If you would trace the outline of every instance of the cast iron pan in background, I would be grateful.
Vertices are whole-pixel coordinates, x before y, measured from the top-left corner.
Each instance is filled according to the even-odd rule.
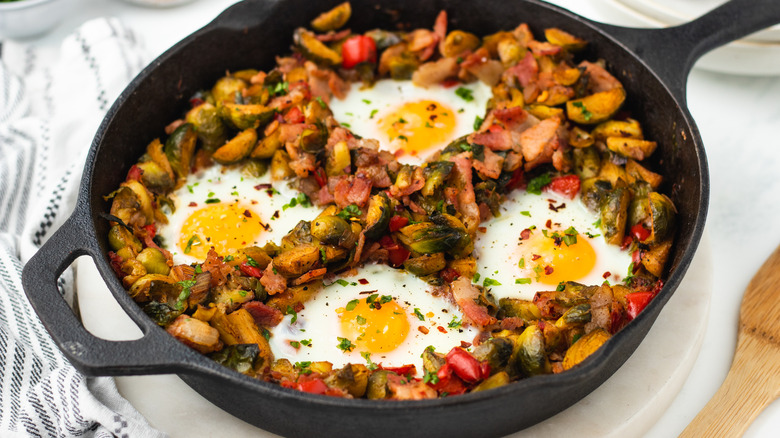
[[[699,243],[707,211],[709,187],[706,159],[699,133],[685,105],[685,82],[694,61],[709,50],[780,21],[780,0],[734,0],[687,25],[661,30],[628,29],[596,23],[537,0],[450,0],[353,1],[353,16],[348,25],[355,31],[400,26],[407,28],[430,27],[441,8],[448,11],[450,29],[463,29],[481,35],[511,29],[526,21],[538,37],[546,27],[559,27],[589,41],[585,59],[603,58],[628,91],[627,107],[642,124],[647,137],[659,142],[659,149],[654,156],[666,176],[666,189],[679,209],[679,223],[665,287],[653,302],[632,322],[579,367],[565,373],[530,378],[490,391],[435,400],[392,402],[340,399],[301,393],[247,377],[219,365],[176,341],[148,318],[125,291],[106,260],[108,223],[100,215],[110,209],[102,197],[117,188],[151,139],[162,135],[165,124],[181,116],[193,92],[208,87],[227,70],[272,67],[275,55],[289,52],[293,30],[343,0],[247,0],[228,9],[210,24],[177,44],[140,73],[112,106],[97,133],[88,156],[75,212],[24,268],[23,283],[27,295],[50,334],[76,368],[88,375],[128,375],[175,373],[206,398],[233,415],[269,431],[290,436],[337,435],[348,436],[493,436],[511,433],[549,417],[577,402],[611,376],[635,350],[680,282]],[[140,340],[115,342],[98,339],[86,331],[56,290],[56,279],[80,255],[91,255],[117,301],[145,334]]]

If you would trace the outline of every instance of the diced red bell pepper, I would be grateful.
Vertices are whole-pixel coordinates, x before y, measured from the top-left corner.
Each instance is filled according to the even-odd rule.
[[[380,364],[379,367],[380,369],[393,372],[401,376],[407,376],[411,374],[413,375],[416,374],[416,366],[413,364],[404,365],[399,367],[385,367]]]
[[[637,240],[641,242],[645,241],[650,235],[650,231],[645,228],[640,222],[631,227],[630,234]]]
[[[574,199],[580,190],[580,180],[578,176],[573,174],[571,175],[566,175],[554,177],[551,182],[547,187],[552,191],[557,193],[569,199]]]
[[[361,63],[367,62],[376,63],[377,51],[375,42],[372,38],[362,35],[357,35],[347,39],[342,45],[342,68],[350,69]]]
[[[315,182],[316,181],[320,188],[324,187],[327,183],[327,176],[324,169],[322,167],[318,167],[314,173]]]
[[[450,365],[445,363],[439,370],[437,373],[438,382],[434,384],[427,383],[440,394],[455,395],[465,393],[468,388],[464,381],[454,373]]]
[[[655,295],[654,293],[650,292],[634,292],[626,294],[627,308],[627,313],[630,320],[632,320],[648,305]]]
[[[146,231],[150,239],[154,239],[156,235],[156,226],[155,224],[151,224],[143,227]]]
[[[389,224],[389,228],[390,232],[395,232],[408,224],[409,220],[407,217],[402,216],[398,215],[395,215],[391,217]]]
[[[445,282],[449,283],[455,280],[460,277],[460,273],[456,270],[452,268],[446,268],[442,270],[441,270],[439,275]]]
[[[408,259],[410,255],[410,251],[405,248],[399,245],[397,249],[389,250],[388,256],[391,266],[395,267],[399,267]]]
[[[482,364],[467,351],[458,347],[454,347],[446,356],[446,362],[457,376],[468,383],[475,383],[480,381],[489,376],[489,364],[485,369]]]
[[[288,123],[293,124],[297,124],[302,123],[306,120],[303,113],[297,106],[293,106],[295,107],[290,108],[284,116],[284,120]]]
[[[296,388],[300,391],[315,394],[326,394],[329,388],[324,382],[324,381],[318,378],[313,379],[304,381],[299,381]]]
[[[140,181],[143,173],[142,169],[136,165],[133,165],[128,172],[127,177],[126,179],[129,181],[133,180],[134,181]]]
[[[251,266],[246,262],[242,262],[240,266],[240,271],[245,275],[257,278],[261,278],[263,275],[263,271],[259,267]]]

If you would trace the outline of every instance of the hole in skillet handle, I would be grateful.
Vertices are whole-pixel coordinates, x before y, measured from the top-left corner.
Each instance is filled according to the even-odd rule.
[[[60,292],[57,283],[60,276],[79,256],[102,257],[97,246],[85,242],[94,242],[95,238],[88,235],[90,219],[80,212],[86,210],[77,208],[73,215],[58,229],[24,267],[22,277],[23,288],[31,304],[54,341],[68,359],[79,371],[91,376],[126,375],[181,372],[183,363],[196,354],[185,349],[169,349],[168,342],[177,342],[160,329],[144,330],[144,336],[136,340],[122,341],[110,341],[98,338],[88,332],[81,323]]]

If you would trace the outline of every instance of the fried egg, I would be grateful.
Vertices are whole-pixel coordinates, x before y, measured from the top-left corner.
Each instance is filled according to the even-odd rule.
[[[271,330],[270,345],[276,358],[286,358],[292,362],[327,361],[339,368],[349,363],[372,363],[387,366],[401,366],[414,363],[419,373],[423,369],[421,355],[425,347],[432,346],[438,351],[446,353],[454,346],[461,345],[461,341],[471,343],[479,330],[461,325],[463,315],[456,305],[440,296],[435,296],[430,293],[431,286],[417,277],[385,265],[365,265],[355,276],[340,278],[329,285],[304,304],[305,308],[294,315],[287,315],[282,322]]]
[[[170,194],[175,210],[165,213],[169,223],[159,226],[157,233],[166,249],[171,252],[176,264],[188,264],[204,261],[211,246],[222,256],[227,256],[246,246],[262,246],[269,242],[278,243],[301,220],[312,220],[319,214],[320,209],[312,207],[307,198],[283,182],[273,182],[268,171],[260,178],[244,176],[239,169],[220,166],[213,166],[188,177],[185,185]]]
[[[405,164],[422,164],[437,151],[456,139],[473,131],[476,118],[484,116],[488,99],[492,96],[491,88],[480,81],[448,87],[435,85],[425,88],[414,85],[411,81],[380,80],[373,87],[361,89],[353,88],[344,100],[334,99],[330,102],[330,107],[337,121],[359,136],[379,140],[381,149],[395,153],[398,161]]]
[[[574,281],[589,285],[602,284],[605,280],[613,283],[621,281],[627,274],[631,260],[630,253],[606,242],[598,226],[598,216],[586,208],[578,197],[571,201],[550,191],[537,195],[517,190],[508,195],[505,203],[500,207],[501,215],[482,224],[475,243],[475,253],[477,261],[477,274],[475,282],[490,288],[493,296],[498,300],[505,297],[531,300],[536,292],[554,290],[560,282]]]

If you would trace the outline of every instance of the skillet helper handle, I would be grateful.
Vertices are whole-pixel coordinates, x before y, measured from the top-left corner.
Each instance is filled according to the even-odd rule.
[[[733,362],[725,381],[712,398],[682,433],[679,438],[718,437],[741,437],[756,417],[780,395],[780,348],[766,343],[751,335],[741,333]]]
[[[657,73],[675,95],[684,103],[687,77],[695,62],[703,55],[716,48],[776,24],[780,23],[780,0],[731,0],[694,20],[677,26],[661,29],[640,29],[598,24],[623,43],[629,49],[645,60],[649,67]]]
[[[160,341],[161,336],[170,337],[161,330],[141,329],[145,332],[142,338],[130,341],[108,341],[94,336],[86,330],[57,288],[57,280],[65,269],[79,256],[88,255],[95,258],[99,250],[84,247],[84,242],[90,241],[85,230],[89,228],[85,216],[74,213],[51,237],[24,267],[22,278],[23,287],[33,307],[54,341],[73,365],[86,375],[131,375],[174,372],[176,356],[165,347],[166,343]]]

